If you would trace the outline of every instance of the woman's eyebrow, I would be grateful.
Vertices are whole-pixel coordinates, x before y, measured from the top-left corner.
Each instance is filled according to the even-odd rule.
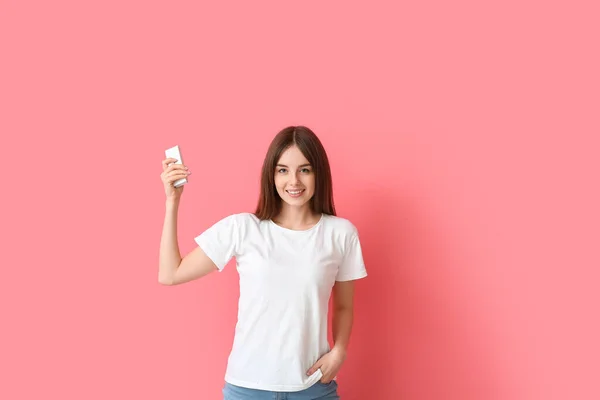
[[[278,164],[275,166],[289,168],[287,165],[279,164]],[[311,166],[311,164],[303,164],[298,167],[301,168],[299,167]]]

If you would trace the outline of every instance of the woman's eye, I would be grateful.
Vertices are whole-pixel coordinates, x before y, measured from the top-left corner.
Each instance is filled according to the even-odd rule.
[[[303,168],[302,170],[301,168],[301,172],[306,173],[311,173],[311,170],[307,168]],[[282,168],[277,171],[279,173],[286,173],[288,169]]]

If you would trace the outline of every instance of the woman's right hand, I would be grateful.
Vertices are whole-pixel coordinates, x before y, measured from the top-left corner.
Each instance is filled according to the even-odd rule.
[[[185,185],[175,188],[173,184],[176,181],[183,178],[187,178],[191,173],[185,165],[181,164],[174,164],[179,160],[172,158],[168,158],[162,161],[163,172],[161,174],[161,179],[163,182],[167,199],[179,199],[183,191]]]

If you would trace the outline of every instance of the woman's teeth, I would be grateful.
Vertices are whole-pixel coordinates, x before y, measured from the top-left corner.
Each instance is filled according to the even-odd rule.
[[[303,192],[305,190],[300,190],[298,191],[287,191],[290,195],[295,196],[297,196]]]

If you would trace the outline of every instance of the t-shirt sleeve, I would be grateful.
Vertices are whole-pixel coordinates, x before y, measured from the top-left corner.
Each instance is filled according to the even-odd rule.
[[[336,276],[336,281],[348,281],[363,278],[367,276],[367,274],[364,262],[359,238],[357,232],[351,234],[346,245],[343,257]]]
[[[220,273],[226,265],[236,254],[238,248],[239,240],[238,215],[234,214],[221,219],[194,239],[198,245],[215,264]]]

